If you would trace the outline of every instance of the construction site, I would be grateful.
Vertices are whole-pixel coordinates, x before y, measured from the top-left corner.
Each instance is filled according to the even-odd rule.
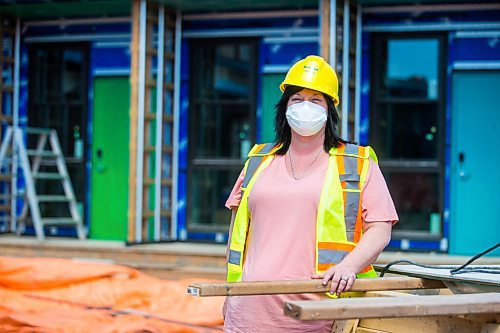
[[[494,1],[341,0],[4,0],[0,0],[0,206],[0,332],[302,332],[279,323],[315,328],[314,323],[329,322],[328,331],[350,333],[500,333],[500,230],[494,211],[500,177],[495,166],[500,162],[494,147],[500,146],[500,94],[500,5]],[[336,298],[330,289],[345,278],[332,275],[328,284],[317,278],[271,278],[272,266],[262,280],[246,280],[251,239],[256,239],[249,213],[240,213],[227,203],[240,179],[244,208],[255,179],[250,161],[256,161],[256,178],[278,154],[255,144],[280,142],[274,126],[292,66],[313,55],[331,66],[337,87],[333,94],[306,85],[289,84],[331,96],[338,114],[337,128],[342,145],[326,152],[326,163],[334,163],[341,205],[339,212],[343,243],[316,232],[313,274],[324,274],[340,263],[332,260],[320,270],[320,257],[350,256],[369,232],[362,211],[361,197],[368,171],[361,161],[378,162],[397,213],[391,224],[390,238],[367,269],[355,271],[347,289]],[[275,327],[246,329],[228,325],[227,299],[242,300],[263,297],[280,300]],[[355,230],[349,230],[348,202],[357,191]],[[289,178],[299,183],[290,155],[284,155]],[[321,149],[302,170],[322,161]],[[324,230],[319,217],[314,230]],[[353,157],[360,161],[350,170]],[[282,261],[296,262],[288,255]]]

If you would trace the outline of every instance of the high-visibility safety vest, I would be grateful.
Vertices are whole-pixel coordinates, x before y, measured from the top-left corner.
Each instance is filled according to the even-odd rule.
[[[368,170],[370,157],[377,163],[377,158],[374,152],[369,146],[365,147],[347,143],[337,148],[331,148],[327,171],[319,202],[316,223],[316,244],[315,269],[316,273],[321,273],[338,263],[355,248],[362,235],[361,200],[361,194]],[[246,244],[251,217],[248,207],[248,197],[261,172],[270,164],[280,146],[269,144],[254,145],[244,166],[245,174],[242,186],[242,197],[233,224],[230,240],[227,268],[227,282],[241,282],[245,256]],[[371,264],[356,275],[360,278],[377,276]]]

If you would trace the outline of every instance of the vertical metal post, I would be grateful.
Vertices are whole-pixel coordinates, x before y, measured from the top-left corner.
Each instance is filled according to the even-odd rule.
[[[337,38],[336,31],[336,0],[330,0],[330,9],[329,13],[330,17],[329,34],[329,57],[328,62],[336,72],[336,38]]]
[[[181,52],[182,14],[179,9],[176,14],[175,41],[174,48],[175,52],[174,65],[174,88],[173,111],[173,134],[172,179],[172,195],[171,200],[172,204],[171,223],[171,238],[176,241],[177,237],[177,214],[178,178],[179,156],[179,133],[180,111],[180,83],[181,73],[180,69],[181,59]]]
[[[135,225],[135,241],[138,242],[142,241],[142,211],[143,189],[143,172],[144,150],[144,126],[145,104],[145,92],[146,60],[146,33],[147,5],[146,0],[141,0],[140,4],[139,35],[139,62],[138,93],[137,134],[137,148],[136,171],[136,200],[135,204],[136,208]]]
[[[16,25],[14,47],[14,62],[13,95],[13,107],[12,111],[14,132],[18,129],[19,123],[19,100],[20,78],[20,39],[21,35],[20,18],[17,18]],[[12,139],[12,169],[11,192],[11,230],[17,230],[17,171],[18,167],[17,152],[17,148]]]
[[[356,56],[355,79],[355,104],[354,109],[355,113],[354,140],[359,143],[360,141],[360,130],[361,104],[360,106],[362,88],[361,85],[361,72],[362,46],[361,42],[362,34],[362,6],[358,4],[357,6],[356,25],[356,51],[355,58]]]
[[[164,60],[165,23],[165,13],[164,6],[160,5],[158,13],[158,41],[157,64],[157,79],[156,84],[157,88],[156,119],[156,131],[155,154],[155,194],[154,198],[155,202],[154,209],[154,241],[160,241],[161,225],[161,190],[162,168],[162,137],[163,121],[164,75]]]
[[[341,122],[342,120],[341,134],[342,138],[349,140],[348,126],[349,106],[350,102],[349,101],[349,22],[350,18],[349,7],[349,0],[344,0],[343,27],[343,47],[342,70],[342,98],[341,103],[342,109],[342,113]]]

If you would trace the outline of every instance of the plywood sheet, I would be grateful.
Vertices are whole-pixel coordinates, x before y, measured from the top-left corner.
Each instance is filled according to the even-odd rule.
[[[500,291],[500,274],[492,274],[477,272],[463,273],[454,275],[450,274],[450,269],[425,268],[414,265],[394,265],[389,268],[388,272],[429,279],[436,279],[445,281],[449,281],[457,283],[464,283],[498,287]],[[488,266],[498,270],[500,269],[500,265],[488,265]],[[470,265],[469,268],[480,267],[476,265]],[[438,268],[441,265],[437,265]]]

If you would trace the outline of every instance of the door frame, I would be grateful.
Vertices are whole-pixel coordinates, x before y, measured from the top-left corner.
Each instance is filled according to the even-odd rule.
[[[439,178],[438,183],[438,205],[441,218],[440,227],[440,234],[435,235],[424,231],[404,230],[399,230],[393,231],[393,244],[395,239],[403,241],[406,245],[411,240],[418,240],[423,242],[440,240],[447,235],[445,220],[445,193],[446,144],[447,122],[446,124],[448,77],[447,72],[448,50],[448,35],[443,32],[402,32],[375,32],[370,35],[370,50],[369,54],[370,70],[370,87],[377,87],[377,84],[373,84],[375,80],[379,80],[381,74],[383,70],[379,64],[379,57],[383,43],[391,39],[437,39],[439,43],[438,50],[438,70],[439,90],[437,95],[438,129],[438,133],[437,158],[433,161],[424,160],[416,166],[414,162],[419,161],[412,159],[399,159],[379,160],[379,163],[383,169],[394,171],[408,171],[426,173],[436,173]],[[372,88],[370,92],[369,105],[369,119],[371,124],[378,115],[377,107],[376,88]],[[371,126],[367,137],[372,138],[374,130]],[[447,249],[440,248],[441,252]],[[397,248],[405,247],[402,245]],[[390,243],[389,247],[393,247]]]
[[[226,158],[212,158],[196,159],[192,145],[196,140],[198,133],[194,127],[192,121],[188,120],[188,135],[187,174],[192,176],[187,178],[186,200],[188,201],[186,216],[186,222],[187,238],[196,239],[208,237],[213,239],[214,233],[216,240],[221,239],[221,235],[228,233],[229,224],[226,226],[193,226],[191,221],[193,213],[191,203],[193,199],[191,189],[193,185],[193,172],[195,168],[203,167],[206,170],[241,170],[244,162],[240,159]],[[193,45],[216,45],[235,43],[248,42],[251,46],[251,56],[253,60],[253,68],[250,70],[252,85],[249,98],[250,104],[250,125],[253,131],[250,131],[250,138],[251,142],[255,142],[256,138],[257,120],[257,102],[258,90],[259,46],[259,39],[254,37],[243,37],[241,38],[225,38],[221,39],[205,38],[193,38],[189,40],[189,50],[194,49]],[[192,74],[196,69],[193,58],[194,53],[189,52],[189,70]],[[189,79],[189,97],[198,89],[196,89],[194,79]],[[193,109],[190,102],[189,114],[191,114]],[[193,97],[189,99],[193,102]]]

